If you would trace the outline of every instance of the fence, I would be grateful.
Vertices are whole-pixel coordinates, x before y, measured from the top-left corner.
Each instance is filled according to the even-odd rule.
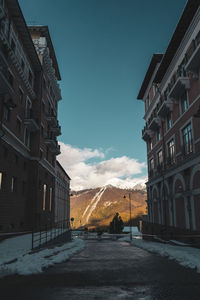
[[[32,231],[32,250],[34,249],[38,249],[54,243],[59,242],[70,241],[71,239],[71,231],[69,227],[69,225],[66,220],[65,220],[54,223],[47,224],[45,225],[41,225],[36,229]]]

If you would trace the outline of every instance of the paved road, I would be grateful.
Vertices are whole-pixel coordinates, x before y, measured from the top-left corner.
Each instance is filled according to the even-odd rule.
[[[70,260],[50,268],[40,275],[28,276],[12,276],[0,280],[0,300],[11,300],[48,300],[79,299],[83,300],[92,299],[119,299],[150,300],[154,299],[179,300],[183,300],[200,299],[200,275],[192,270],[184,268],[174,262],[156,255],[151,254],[144,250],[131,246],[127,242],[105,241],[88,241],[85,249]]]

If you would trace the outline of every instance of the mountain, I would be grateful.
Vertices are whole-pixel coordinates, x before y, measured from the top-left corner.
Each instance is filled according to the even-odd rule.
[[[79,191],[72,192],[71,201],[70,200],[71,210],[71,215],[74,219],[73,227],[77,228],[82,226],[92,228],[102,226],[108,226],[116,212],[118,212],[122,218],[124,222],[128,222],[130,218],[130,205],[129,194],[131,199],[131,205],[132,219],[142,215],[146,213],[146,191],[143,186],[134,187],[134,189],[122,189],[109,185],[100,188],[90,189]]]

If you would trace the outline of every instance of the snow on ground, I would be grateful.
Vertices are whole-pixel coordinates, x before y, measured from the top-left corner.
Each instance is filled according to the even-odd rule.
[[[200,249],[194,248],[188,246],[184,246],[184,244],[182,243],[175,245],[171,245],[169,244],[150,241],[144,240],[141,238],[137,238],[137,237],[132,240],[131,244],[134,246],[144,249],[150,252],[158,254],[164,257],[168,257],[168,259],[177,261],[180,265],[193,269],[196,269],[197,272],[200,273]],[[130,241],[130,237],[128,235],[127,237],[122,238],[118,241]]]
[[[31,253],[31,241],[30,234],[8,239],[0,243],[0,277],[8,275],[15,274],[26,275],[39,273],[43,271],[43,269],[53,265],[53,264],[61,262],[70,258],[74,254],[82,250],[85,244],[83,240],[76,238],[74,238],[72,242],[68,242],[59,246],[52,248],[48,248],[35,252]]]

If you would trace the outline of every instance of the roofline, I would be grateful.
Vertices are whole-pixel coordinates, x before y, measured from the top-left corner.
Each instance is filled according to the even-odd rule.
[[[33,30],[42,32],[45,36],[47,39],[48,47],[50,48],[50,52],[52,56],[53,64],[53,65],[55,69],[56,76],[58,80],[61,80],[61,77],[57,60],[54,48],[49,31],[49,29],[47,25],[31,25],[27,27],[30,29],[28,30]]]
[[[12,19],[17,29],[20,33],[20,37],[23,43],[23,46],[25,50],[29,53],[29,57],[32,64],[33,69],[37,71],[41,71],[42,67],[35,48],[29,31],[24,17],[22,11],[18,2],[18,0],[7,0],[6,3],[6,7],[7,5],[10,15],[11,13]]]
[[[144,79],[139,92],[137,98],[138,99],[140,100],[143,99],[145,93],[149,83],[152,77],[152,76],[157,64],[162,60],[163,54],[153,54],[153,55],[148,68]]]
[[[68,178],[70,181],[71,179],[62,166],[59,162],[60,161],[56,160],[56,163],[62,170]]]
[[[164,55],[158,70],[154,79],[155,83],[160,83],[162,80],[179,46],[197,10],[200,5],[200,0],[188,0],[187,4],[185,6],[182,14],[179,20],[175,30],[170,41],[166,51]]]

